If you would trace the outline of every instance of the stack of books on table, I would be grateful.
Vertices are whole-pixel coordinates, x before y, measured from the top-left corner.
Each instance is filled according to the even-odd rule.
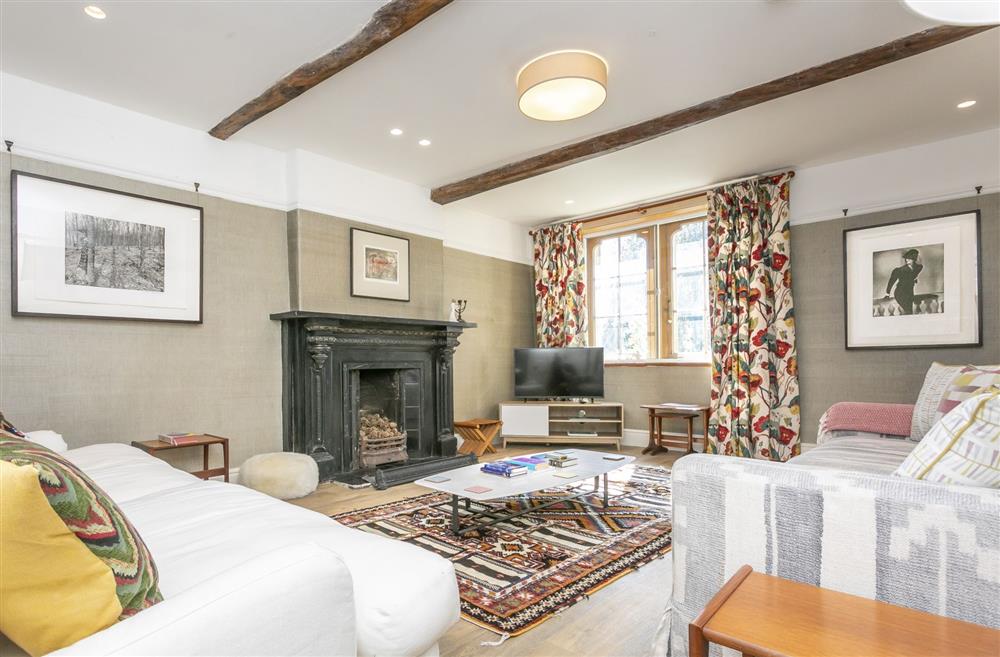
[[[570,467],[577,464],[578,460],[575,456],[555,453],[553,454],[548,454],[544,455],[551,466],[561,468]]]
[[[548,459],[543,456],[524,456],[514,458],[507,461],[522,465],[533,471],[537,471],[549,468]]]
[[[485,473],[499,476],[512,477],[526,475],[529,470],[525,465],[511,461],[497,461],[495,462],[489,462],[482,465],[481,471]]]
[[[159,434],[158,439],[162,442],[175,446],[182,446],[188,444],[197,444],[204,438],[203,434],[189,433],[168,433],[166,434]]]

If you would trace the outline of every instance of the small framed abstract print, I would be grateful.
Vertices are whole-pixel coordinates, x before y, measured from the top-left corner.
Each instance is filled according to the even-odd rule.
[[[11,175],[12,227],[12,315],[145,320],[195,323],[202,322],[202,208],[13,170]]]
[[[980,212],[974,211],[949,215],[912,220],[844,231],[844,260],[846,349],[868,349],[978,346],[982,344],[981,303]]]
[[[351,295],[357,297],[364,297],[404,301],[410,301],[410,279],[409,241],[410,240],[351,227]]]

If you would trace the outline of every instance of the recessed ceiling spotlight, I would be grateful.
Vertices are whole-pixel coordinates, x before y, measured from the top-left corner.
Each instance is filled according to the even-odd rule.
[[[522,113],[531,118],[544,121],[563,121],[582,117],[598,109],[604,102],[607,96],[608,65],[606,61],[596,54],[584,51],[571,50],[548,53],[529,62],[518,72],[516,79],[518,98],[518,107]]]
[[[428,139],[420,139],[417,143],[421,146],[430,146],[432,142]]]
[[[975,105],[977,101],[975,100],[967,100],[961,102],[957,104],[957,108],[961,109],[965,109],[971,107]]]
[[[403,130],[399,128],[393,128],[389,131],[392,136],[400,136],[403,134]]]
[[[98,20],[102,20],[106,18],[106,14],[100,7],[93,5],[89,5],[84,8],[84,12],[90,17]]]
[[[576,202],[572,199],[568,199],[564,201],[564,204],[569,205],[571,205],[575,203]]]

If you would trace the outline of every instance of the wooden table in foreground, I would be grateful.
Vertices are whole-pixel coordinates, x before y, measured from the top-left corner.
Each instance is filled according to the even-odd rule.
[[[193,447],[202,447],[203,453],[203,469],[190,473],[202,479],[208,479],[215,476],[224,476],[224,481],[229,482],[229,439],[211,434],[202,434],[197,441],[176,446],[159,440],[132,441],[131,445],[155,456],[158,452]],[[209,447],[216,444],[222,445],[224,467],[209,469]]]
[[[662,403],[651,405],[641,405],[642,409],[647,409],[649,420],[649,443],[642,451],[643,454],[656,454],[668,447],[686,448],[686,453],[694,453],[693,421],[697,416],[702,418],[704,435],[707,435],[710,410],[709,406],[696,404]],[[687,420],[687,443],[664,438],[663,434],[662,425],[664,418],[679,418]]]
[[[977,625],[755,572],[745,564],[718,592],[689,627],[689,657],[707,657],[709,642],[740,651],[746,657],[838,657],[853,656],[876,657],[996,657],[1000,652],[1000,631]]]

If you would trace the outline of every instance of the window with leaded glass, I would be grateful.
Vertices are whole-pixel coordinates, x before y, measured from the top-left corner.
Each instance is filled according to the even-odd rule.
[[[653,237],[653,227],[589,240],[590,257],[588,263],[591,281],[590,303],[592,345],[605,347],[605,360],[641,360],[655,357],[655,316],[650,311],[655,289],[653,271],[655,244]]]
[[[590,345],[604,347],[606,360],[610,362],[646,361],[664,359],[703,361],[708,359],[708,337],[706,223],[704,216],[687,220],[646,226],[621,232],[588,238],[588,273],[589,279]]]

